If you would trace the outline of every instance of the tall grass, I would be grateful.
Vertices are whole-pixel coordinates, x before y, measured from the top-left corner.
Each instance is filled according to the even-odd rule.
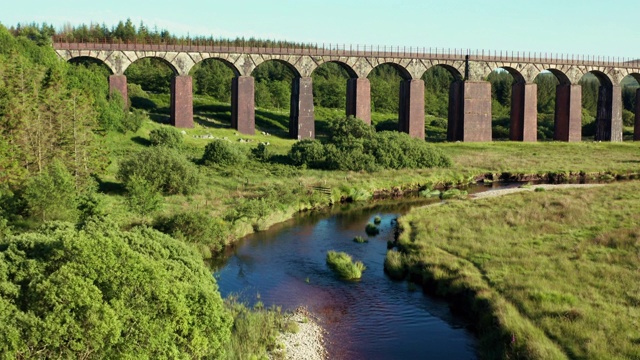
[[[334,270],[341,278],[349,280],[360,279],[362,275],[362,273],[366,268],[361,261],[353,261],[351,256],[343,252],[329,251],[327,254],[326,261],[330,268]]]
[[[482,357],[546,359],[551,358],[608,359],[640,358],[640,245],[640,182],[612,184],[597,188],[523,193],[468,202],[451,202],[439,207],[415,210],[398,221],[403,230],[399,242],[412,278],[421,280],[428,289],[451,299],[473,318],[479,330]]]

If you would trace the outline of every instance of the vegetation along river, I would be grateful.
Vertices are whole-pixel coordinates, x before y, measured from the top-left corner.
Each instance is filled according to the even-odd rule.
[[[326,331],[328,358],[335,359],[477,359],[475,337],[467,328],[467,322],[452,314],[444,301],[427,296],[418,288],[404,281],[393,281],[384,273],[383,266],[388,242],[394,239],[395,219],[414,206],[425,204],[425,200],[404,199],[378,203],[375,207],[345,207],[331,214],[305,215],[264,232],[254,234],[241,241],[228,255],[215,274],[223,297],[234,293],[249,304],[261,301],[267,306],[277,305],[288,311],[303,306],[317,316]],[[326,265],[326,255],[329,250],[346,251],[356,260],[361,260],[367,267],[359,281],[343,281]],[[352,241],[356,235],[366,237],[365,225],[377,216],[381,217],[380,234],[369,238],[369,242],[363,244]],[[489,188],[479,187],[476,191]]]

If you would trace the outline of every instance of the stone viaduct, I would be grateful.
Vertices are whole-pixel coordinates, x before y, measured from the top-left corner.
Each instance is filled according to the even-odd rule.
[[[595,140],[622,141],[622,109],[621,80],[629,74],[640,82],[640,62],[605,58],[558,56],[553,57],[542,54],[468,52],[460,50],[397,48],[351,48],[321,47],[307,48],[239,47],[210,44],[173,45],[169,44],[95,43],[70,43],[55,41],[53,45],[61,59],[93,58],[102,61],[112,72],[109,81],[111,91],[119,91],[127,100],[127,80],[124,72],[135,60],[151,57],[161,59],[169,65],[175,74],[171,86],[171,117],[173,125],[180,127],[193,127],[192,78],[188,75],[195,64],[208,59],[220,60],[233,70],[235,75],[232,85],[232,126],[241,133],[253,135],[255,131],[254,88],[253,69],[267,61],[278,61],[288,66],[295,74],[292,89],[290,117],[290,137],[299,139],[315,137],[312,72],[325,62],[336,62],[348,72],[346,113],[371,123],[370,83],[366,76],[378,65],[389,64],[398,69],[403,79],[400,85],[399,130],[418,138],[424,138],[424,83],[421,77],[432,66],[441,66],[448,70],[455,79],[450,86],[447,140],[452,141],[491,141],[491,84],[485,80],[493,70],[500,68],[509,72],[515,79],[512,89],[510,139],[516,141],[537,141],[537,86],[534,82],[535,77],[543,71],[549,71],[557,78],[554,140],[562,141],[581,141],[582,91],[579,81],[586,73],[593,73],[600,81]],[[634,140],[640,140],[640,88],[636,95]]]

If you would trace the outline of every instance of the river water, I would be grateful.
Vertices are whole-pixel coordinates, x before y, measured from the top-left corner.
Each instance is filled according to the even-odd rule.
[[[393,203],[365,209],[343,209],[332,214],[306,215],[276,226],[267,231],[254,234],[241,241],[228,255],[215,273],[222,296],[239,295],[240,299],[250,304],[261,301],[267,306],[277,305],[288,311],[303,305],[316,315],[327,333],[326,337],[329,359],[476,359],[476,338],[468,331],[466,322],[452,314],[445,302],[425,295],[420,289],[405,281],[394,281],[384,273],[383,266],[388,241],[393,240],[395,219],[419,203],[409,200],[401,200]],[[326,253],[330,250],[345,251],[367,266],[360,281],[340,280],[326,265]],[[368,243],[360,244],[353,241],[354,236],[367,237],[364,230],[367,223],[372,222],[375,216],[381,216],[380,234],[370,238]]]

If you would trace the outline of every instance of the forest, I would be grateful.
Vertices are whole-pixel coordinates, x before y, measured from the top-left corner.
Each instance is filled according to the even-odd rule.
[[[444,142],[446,135],[449,87],[453,77],[445,68],[433,67],[424,75],[427,142],[409,138],[406,134],[385,132],[397,127],[400,73],[392,65],[378,66],[370,75],[374,129],[344,115],[347,72],[337,64],[322,65],[313,75],[317,123],[321,139],[298,142],[264,134],[257,142],[232,142],[225,138],[237,136],[228,126],[232,71],[219,61],[205,61],[192,70],[198,126],[186,136],[166,125],[171,71],[165,63],[150,58],[135,62],[127,70],[131,108],[126,109],[122,97],[109,95],[107,68],[92,62],[67,63],[60,60],[50,45],[52,36],[62,36],[69,40],[112,39],[126,41],[184,41],[188,39],[126,20],[109,29],[104,25],[84,25],[57,30],[46,23],[0,27],[0,338],[0,352],[5,358],[112,357],[153,358],[164,356],[179,358],[259,358],[275,347],[275,334],[286,326],[276,309],[249,309],[231,299],[221,299],[215,280],[202,260],[213,257],[248,232],[262,230],[299,212],[321,208],[331,203],[371,199],[375,191],[399,187],[399,180],[412,187],[467,183],[487,167],[460,164],[452,156],[476,153],[476,149],[453,149],[451,156],[431,142]],[[273,120],[275,129],[286,128],[293,72],[280,62],[267,62],[255,70],[257,117]],[[496,71],[487,78],[492,83],[494,139],[507,138],[512,78],[506,71]],[[546,72],[538,77],[539,139],[552,139],[556,78]],[[597,79],[583,78],[583,136],[592,135],[598,94]],[[623,88],[625,126],[632,124],[636,84]],[[274,44],[272,40],[236,39],[228,43]],[[329,195],[312,190],[318,183],[331,189]],[[198,142],[204,136],[213,141]]]

